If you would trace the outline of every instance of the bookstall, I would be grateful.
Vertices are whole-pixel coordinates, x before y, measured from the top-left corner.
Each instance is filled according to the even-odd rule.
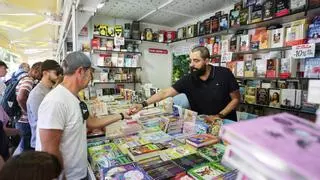
[[[171,98],[149,107],[130,119],[115,123],[103,129],[88,131],[88,168],[91,179],[271,179],[319,179],[320,158],[316,155],[319,148],[319,127],[314,124],[319,102],[315,98],[320,94],[316,91],[320,78],[320,61],[319,57],[320,37],[320,2],[315,0],[252,0],[219,2],[215,1],[203,1],[199,2],[171,0],[167,1],[134,2],[109,0],[103,1],[101,7],[92,11],[91,18],[86,17],[86,22],[81,26],[72,25],[74,32],[72,38],[66,34],[58,51],[58,57],[61,61],[68,51],[82,50],[90,57],[94,66],[99,70],[95,72],[93,82],[84,92],[83,98],[90,107],[90,112],[102,116],[127,110],[132,104],[145,99],[162,88],[170,87],[174,82],[188,72],[188,54],[191,48],[197,45],[205,46],[210,50],[211,65],[229,68],[236,78],[240,86],[241,102],[237,110],[237,123],[224,118],[208,124],[204,119],[204,115],[173,105]],[[298,160],[293,157],[298,154],[302,157]],[[203,10],[204,14],[199,13],[199,9]],[[81,9],[82,13],[89,10]]]

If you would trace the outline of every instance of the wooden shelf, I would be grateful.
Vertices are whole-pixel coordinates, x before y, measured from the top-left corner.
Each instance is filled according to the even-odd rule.
[[[117,53],[132,54],[140,54],[141,56],[142,52],[135,52],[121,51],[106,50],[100,50],[94,49],[92,52],[96,54],[112,53]]]
[[[275,107],[270,106],[266,105],[256,104],[250,104],[241,102],[240,104],[243,105],[254,106],[259,107],[263,107],[273,109],[282,110],[292,112],[302,113],[315,115],[315,113],[313,112],[303,111],[300,109],[291,108]]]

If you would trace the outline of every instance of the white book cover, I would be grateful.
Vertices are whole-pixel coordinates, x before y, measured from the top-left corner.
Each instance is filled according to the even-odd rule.
[[[298,60],[297,59],[289,58],[283,58],[281,59],[280,72],[280,77],[296,77]]]
[[[222,40],[221,45],[221,53],[229,52],[230,42],[230,40],[226,39],[227,40]]]
[[[266,76],[267,64],[267,60],[265,59],[258,59],[260,60],[256,60],[256,76],[259,77],[264,77]]]
[[[302,95],[302,90],[298,89],[296,89],[296,93],[295,104],[295,108],[300,109],[301,107],[301,105],[302,101],[301,103]]]
[[[280,28],[278,29],[274,29],[271,31],[270,42],[271,48],[285,47],[284,46],[284,42],[285,30],[284,28]]]
[[[248,35],[241,35],[240,38],[240,51],[249,51],[250,43],[250,36]]]
[[[131,62],[131,67],[138,67],[139,60],[139,56],[137,55],[133,55]]]
[[[112,53],[111,62],[112,60],[112,66],[117,67],[118,57],[118,53]]]
[[[108,82],[108,73],[104,72],[105,73],[100,73],[100,82]]]
[[[281,89],[281,94],[280,98],[281,106],[286,107],[295,107],[296,90],[294,89]]]
[[[97,66],[105,66],[105,61],[103,56],[98,56],[97,61]]]
[[[118,56],[117,67],[124,67],[124,54],[122,53],[121,52]]]
[[[244,61],[237,61],[236,66],[236,76],[239,77],[243,77],[244,75]]]

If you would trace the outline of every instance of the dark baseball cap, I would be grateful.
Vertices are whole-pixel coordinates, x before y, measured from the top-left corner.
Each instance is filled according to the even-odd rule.
[[[0,62],[0,66],[4,66],[7,70],[8,68],[8,67],[5,62],[1,61]]]
[[[62,70],[63,71],[61,67],[58,63],[57,61],[53,60],[44,60],[46,61],[42,62],[41,67],[41,72],[51,70],[56,70],[58,74],[62,74]]]
[[[63,61],[62,64],[63,70],[65,75],[66,74],[73,74],[77,69],[81,67],[86,68],[91,68],[91,61],[89,57],[83,53],[78,51],[77,52],[73,52],[67,55]]]

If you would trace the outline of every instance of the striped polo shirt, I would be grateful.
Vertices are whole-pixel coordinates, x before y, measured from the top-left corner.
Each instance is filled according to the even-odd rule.
[[[23,107],[20,106],[22,115],[19,121],[20,122],[28,123],[27,106],[28,105],[26,105],[29,94],[35,85],[35,82],[33,78],[28,76],[26,76],[21,79],[16,87],[16,96],[19,97],[21,92],[25,90],[28,93],[24,94],[28,97],[24,98],[26,100],[20,103]]]

